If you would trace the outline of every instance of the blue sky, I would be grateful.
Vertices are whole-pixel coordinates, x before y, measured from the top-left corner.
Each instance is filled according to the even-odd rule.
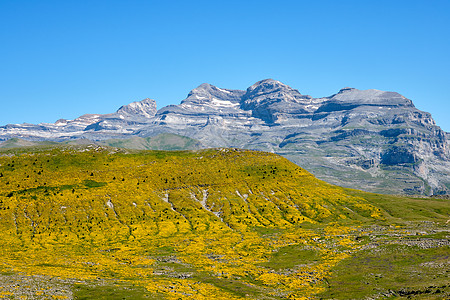
[[[85,113],[111,113],[122,105],[149,97],[156,100],[159,108],[169,104],[178,104],[191,90],[205,81],[223,88],[245,89],[260,79],[274,78],[314,97],[328,96],[347,86],[363,89],[371,88],[398,92],[414,101],[417,108],[430,112],[443,130],[450,131],[450,1],[361,1],[250,1],[95,1],[0,0],[0,124],[53,122],[60,118],[73,119]]]

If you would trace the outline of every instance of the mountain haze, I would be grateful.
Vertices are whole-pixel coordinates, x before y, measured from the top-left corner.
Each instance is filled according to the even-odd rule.
[[[328,97],[314,98],[273,79],[266,79],[256,83],[244,91],[224,89],[205,83],[192,90],[179,105],[170,105],[156,110],[156,101],[149,99],[123,106],[115,113],[103,115],[84,115],[74,120],[59,120],[53,124],[29,124],[0,126],[0,139],[19,138],[32,141],[64,141],[83,138],[95,141],[136,137],[146,138],[168,133],[185,136],[198,141],[204,147],[233,147],[269,151],[282,155],[313,173],[318,177],[331,183],[376,192],[410,194],[447,194],[450,189],[450,158],[449,135],[437,126],[431,115],[416,108],[412,101],[397,93],[377,90],[360,90],[347,87]]]

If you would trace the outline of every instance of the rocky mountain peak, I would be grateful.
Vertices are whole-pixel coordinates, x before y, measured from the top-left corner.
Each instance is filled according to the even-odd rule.
[[[292,88],[284,84],[279,81],[271,79],[266,79],[259,81],[248,88],[245,95],[244,94],[244,99],[254,98],[257,97],[269,94],[277,93],[293,93],[297,95],[301,95],[299,91]]]
[[[116,113],[120,115],[133,115],[141,117],[150,118],[155,116],[157,111],[157,108],[155,100],[147,98],[146,99],[139,101],[133,102],[127,105],[125,105],[119,108]]]
[[[304,110],[302,106],[310,101],[311,97],[306,95],[302,95],[298,90],[291,88],[291,87],[273,79],[266,79],[256,83],[247,89],[246,93],[242,96],[241,107],[243,109],[252,111],[252,115],[257,118],[261,119],[267,123],[273,123],[277,121],[280,114],[287,113],[294,111],[300,112]]]
[[[211,102],[215,100],[228,101],[235,103],[239,102],[241,98],[245,91],[238,90],[222,89],[208,83],[204,83],[196,88],[190,91],[186,99],[181,102],[183,104],[199,104]]]
[[[55,123],[55,125],[66,125],[68,122],[68,120],[64,119],[58,119]]]
[[[202,95],[209,94],[213,91],[219,89],[216,87],[208,83],[203,83],[194,89],[189,92],[188,97],[192,95]]]
[[[364,90],[360,90],[353,88],[346,87],[342,89],[336,94],[330,97],[330,101],[342,104],[347,103],[351,103],[354,105],[365,105],[388,106],[397,106],[414,107],[413,102],[400,94],[395,92],[389,92],[373,89]]]
[[[343,93],[354,90],[356,90],[355,88],[347,87],[343,88],[338,92],[338,94]]]

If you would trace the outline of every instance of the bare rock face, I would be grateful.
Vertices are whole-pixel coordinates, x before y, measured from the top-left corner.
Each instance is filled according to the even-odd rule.
[[[386,151],[382,154],[380,163],[390,166],[404,164],[413,164],[419,161],[419,159],[416,154],[411,151],[412,150],[407,148],[409,147],[391,147]]]
[[[140,116],[146,118],[151,118],[155,116],[157,111],[157,109],[156,102],[153,100],[148,98],[143,100],[125,105],[119,108],[116,113],[120,115],[125,115]]]
[[[308,104],[310,103],[311,97],[306,95],[303,95],[298,91],[273,79],[266,79],[258,82],[248,88],[241,101],[241,109],[247,110],[251,111],[253,116],[262,120],[268,124],[274,124],[280,119],[288,117],[292,115],[296,115],[308,113]]]
[[[324,180],[334,184],[375,192],[405,194],[448,194],[450,187],[450,135],[437,126],[429,113],[418,110],[410,100],[397,93],[374,90],[360,90],[352,88],[344,88],[332,96],[321,98],[313,98],[276,80],[266,79],[256,83],[245,91],[224,89],[205,83],[191,91],[179,105],[169,105],[157,111],[155,101],[146,99],[123,106],[115,113],[104,115],[86,115],[74,120],[59,120],[53,124],[34,124],[7,125],[0,128],[0,139],[19,138],[31,140],[61,140],[84,138],[94,140],[102,140],[114,138],[144,137],[155,136],[162,133],[171,133],[186,136],[197,140],[208,147],[237,147],[276,152],[292,160]]]

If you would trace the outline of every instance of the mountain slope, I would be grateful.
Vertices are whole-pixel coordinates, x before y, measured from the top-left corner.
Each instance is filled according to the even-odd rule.
[[[187,98],[178,105],[170,105],[157,111],[155,101],[148,99],[122,107],[115,114],[101,115],[86,115],[72,121],[61,120],[54,124],[24,125],[9,125],[0,127],[0,139],[18,138],[30,140],[51,140],[62,141],[70,139],[84,138],[96,141],[137,136],[146,138],[169,132],[197,140],[206,147],[233,147],[269,151],[280,154],[307,169],[320,178],[334,184],[376,192],[404,194],[447,194],[450,189],[450,143],[447,134],[436,125],[430,114],[417,109],[410,100],[397,93],[374,90],[359,90],[346,87],[330,97],[312,98],[276,80],[268,79],[256,83],[245,91],[222,89],[209,84],[203,84],[189,93]]]
[[[30,147],[30,148],[49,145],[90,145],[107,146],[130,149],[145,150],[192,150],[206,148],[199,141],[186,137],[174,134],[164,133],[156,136],[144,138],[138,137],[137,136],[129,138],[104,140],[95,142],[85,139],[77,139],[59,143],[46,141],[31,141],[14,138],[8,140],[0,143],[0,148],[13,148]]]
[[[334,285],[333,270],[339,271],[340,263],[352,263],[351,258],[359,259],[365,249],[388,246],[411,258],[408,263],[420,280],[420,284],[410,283],[408,278],[399,273],[397,281],[384,283],[375,290],[365,291],[365,296],[375,296],[401,284],[417,291],[429,285],[444,286],[438,296],[449,295],[445,276],[436,275],[446,271],[445,267],[422,267],[413,258],[416,252],[404,252],[402,243],[422,238],[416,234],[435,234],[441,232],[441,236],[425,237],[430,257],[424,255],[419,263],[430,263],[449,248],[448,242],[442,243],[442,234],[448,233],[448,200],[432,199],[418,199],[373,195],[326,184],[294,164],[276,154],[233,149],[216,149],[186,152],[134,151],[90,145],[84,146],[46,147],[3,150],[0,157],[0,237],[2,241],[0,254],[0,296],[20,296],[21,291],[38,299],[60,297],[75,298],[88,295],[87,299],[129,299],[130,295],[140,295],[148,299],[285,299],[319,298],[321,293],[340,292],[338,299],[350,299],[353,292],[337,288],[330,291],[328,286]],[[18,289],[7,283],[12,281],[23,282]]]
[[[119,139],[111,140],[99,141],[95,144],[101,145],[108,146],[131,149],[148,150],[166,150],[170,151],[177,150],[192,150],[204,148],[204,147],[199,141],[186,137],[174,134],[167,133],[163,133],[156,136],[144,138],[138,137],[133,137],[129,139]]]

